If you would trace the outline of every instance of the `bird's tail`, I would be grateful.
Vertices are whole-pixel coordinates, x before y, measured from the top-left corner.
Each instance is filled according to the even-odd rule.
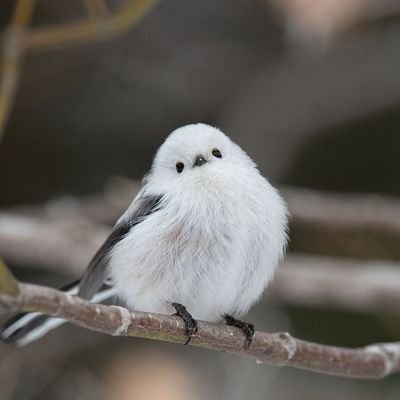
[[[0,334],[0,339],[6,343],[12,343],[19,347],[26,345],[40,338],[52,330],[67,322],[66,320],[59,318],[51,317],[41,313],[35,312],[30,313],[23,313],[19,314],[7,321]],[[114,296],[114,289],[107,284],[104,284],[100,290],[95,294],[91,300],[93,302],[99,303],[111,298]],[[72,295],[77,295],[80,281],[78,280],[60,289],[65,292]]]

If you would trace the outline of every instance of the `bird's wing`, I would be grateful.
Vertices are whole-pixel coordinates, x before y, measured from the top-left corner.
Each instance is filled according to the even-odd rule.
[[[143,221],[149,215],[160,209],[161,205],[162,195],[152,195],[139,193],[139,194],[125,213],[118,221],[105,241],[95,254],[88,266],[81,280],[78,296],[88,299],[91,299],[96,292],[101,288],[106,279],[106,267],[110,252],[115,245],[136,225]]]

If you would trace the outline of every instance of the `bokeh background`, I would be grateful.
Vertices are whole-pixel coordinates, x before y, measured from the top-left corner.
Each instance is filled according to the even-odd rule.
[[[280,188],[292,212],[290,253],[268,295],[246,318],[268,332],[286,330],[303,339],[344,346],[360,346],[376,342],[399,340],[400,330],[400,238],[400,4],[398,0],[157,0],[18,0],[0,0],[1,49],[0,104],[0,255],[21,280],[59,286],[78,276],[115,219],[130,200],[158,145],[176,126],[199,121],[218,126],[242,146],[256,161],[264,175]],[[26,348],[18,349],[0,344],[0,400],[151,399],[245,399],[303,400],[319,399],[392,400],[400,398],[400,379],[397,375],[380,381],[347,380],[298,370],[260,365],[243,357],[136,339],[112,338],[67,325]]]

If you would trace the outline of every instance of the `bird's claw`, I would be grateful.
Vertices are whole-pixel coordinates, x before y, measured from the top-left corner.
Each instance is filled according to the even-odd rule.
[[[187,341],[183,344],[186,345],[190,342],[192,336],[196,333],[198,329],[197,322],[191,315],[187,310],[186,307],[179,303],[171,303],[171,306],[175,308],[176,312],[174,315],[180,317],[183,321],[185,325],[185,333],[187,337]]]
[[[226,314],[223,317],[227,325],[236,327],[240,329],[243,333],[245,337],[244,348],[246,350],[250,347],[255,331],[254,325],[249,323],[244,322],[240,320],[238,320],[231,316]]]

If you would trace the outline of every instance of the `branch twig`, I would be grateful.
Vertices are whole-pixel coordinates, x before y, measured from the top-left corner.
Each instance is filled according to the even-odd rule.
[[[19,79],[21,59],[26,51],[33,51],[50,49],[93,41],[97,39],[107,39],[123,34],[134,27],[152,8],[158,0],[126,0],[117,11],[109,13],[104,0],[85,0],[89,13],[89,17],[72,23],[65,23],[58,26],[53,25],[36,28],[28,28],[34,9],[35,0],[17,0],[15,10],[11,22],[6,30],[3,53],[1,62],[0,91],[0,140],[4,131],[7,120],[13,105]]]
[[[191,345],[211,350],[228,352],[254,357],[259,363],[267,363],[278,366],[289,366],[311,370],[320,373],[338,375],[351,378],[381,378],[400,371],[400,343],[376,344],[362,348],[353,349],[322,345],[297,339],[284,332],[278,333],[256,332],[250,349],[244,350],[242,333],[236,328],[199,321],[198,331],[192,338]],[[93,304],[75,296],[71,296],[57,290],[35,285],[13,282],[18,285],[18,291],[0,291],[0,310],[11,312],[22,311],[36,311],[67,319],[73,324],[92,330],[115,336],[131,336],[177,343],[182,343],[186,341],[184,324],[178,317],[158,314],[129,311],[122,307]],[[4,264],[0,264],[0,278],[7,275],[6,282],[13,279]]]
[[[124,2],[122,6],[116,11],[104,16],[92,18],[88,18],[77,22],[69,23],[65,23],[59,26],[48,26],[32,29],[25,43],[28,50],[32,51],[52,49],[95,40],[111,38],[124,33],[129,29],[132,29],[152,8],[155,4],[156,0],[132,0]]]
[[[15,97],[18,84],[18,80],[21,63],[21,58],[25,49],[24,46],[24,38],[33,13],[34,5],[34,0],[18,0],[16,4],[11,22],[5,33],[0,75],[0,140],[4,132],[5,125]]]

